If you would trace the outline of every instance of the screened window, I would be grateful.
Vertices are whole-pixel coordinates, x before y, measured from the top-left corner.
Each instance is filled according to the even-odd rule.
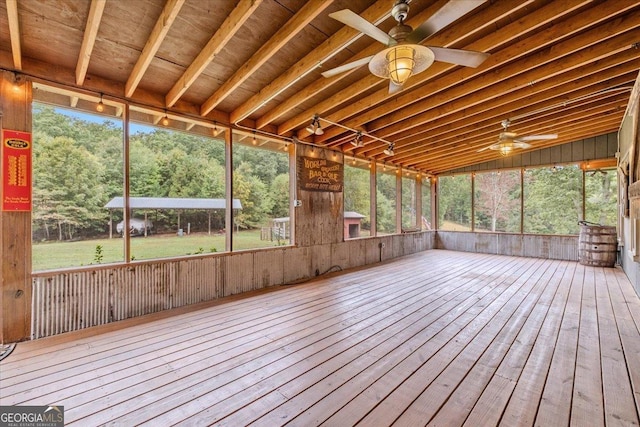
[[[391,234],[396,233],[396,176],[395,169],[384,166],[378,166],[376,176],[377,193],[376,198],[376,208],[377,234]]]
[[[160,124],[160,126],[148,126],[132,125],[130,140],[130,192],[132,207],[130,214],[131,258],[135,260],[217,252],[225,250],[225,149],[223,140],[173,130]]]
[[[421,187],[422,195],[422,219],[421,217],[422,230],[433,230],[431,212],[431,180],[428,178],[423,178]]]
[[[124,261],[124,247],[122,239],[110,239],[110,224],[116,224],[122,217],[122,209],[110,211],[104,207],[111,198],[123,195],[122,150],[123,121],[108,116],[68,110],[34,102],[33,107],[33,148],[32,259],[33,271]],[[80,99],[79,104],[84,105],[89,103]]]
[[[402,176],[402,229],[415,229],[417,223],[416,220],[416,182],[414,177],[410,174],[409,176]]]
[[[278,141],[271,141],[263,138],[259,135],[252,135],[233,133],[233,198],[241,204],[241,209],[234,209],[233,249],[237,250],[284,245],[289,245],[291,234],[289,212],[290,201],[289,192],[289,158],[286,145]]]
[[[475,231],[508,232],[520,232],[521,191],[520,176],[520,170],[507,170],[482,173],[476,173],[474,184],[475,193],[474,198],[474,212],[475,218],[474,227]]]
[[[444,176],[438,178],[439,214],[438,228],[442,230],[459,231],[471,231],[471,175],[467,174],[466,175]]]
[[[524,172],[524,232],[542,234],[578,234],[579,230],[578,221],[582,219],[582,170],[576,165],[528,169]]]
[[[615,169],[598,169],[585,172],[585,220],[602,225],[616,226],[617,222],[617,177]]]
[[[344,215],[345,231],[344,235],[345,239],[369,236],[371,227],[370,218],[370,171],[369,167],[370,163],[354,159],[349,160],[345,158],[344,177]]]

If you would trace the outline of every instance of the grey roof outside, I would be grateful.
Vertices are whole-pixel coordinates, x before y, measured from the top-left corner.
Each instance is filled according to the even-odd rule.
[[[366,218],[366,216],[354,211],[345,211],[343,217],[345,219],[361,219]],[[288,217],[282,217],[280,218],[275,218],[274,217],[273,222],[277,223],[286,222],[287,222],[291,219]]]
[[[129,207],[133,209],[225,209],[226,199],[220,199],[184,198],[136,197],[129,197]],[[124,206],[123,197],[115,197],[105,205],[105,208],[112,209],[122,209]],[[239,199],[233,199],[233,209],[243,209]]]
[[[345,211],[344,214],[344,218],[347,219],[361,219],[367,217],[357,212],[351,211]]]

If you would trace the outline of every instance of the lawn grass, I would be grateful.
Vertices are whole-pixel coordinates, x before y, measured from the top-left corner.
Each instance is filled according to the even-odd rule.
[[[32,248],[33,270],[38,271],[60,268],[84,266],[94,264],[104,264],[124,261],[124,240],[120,237],[70,242],[56,242],[34,243]],[[134,260],[138,260],[179,256],[201,253],[223,252],[225,247],[225,236],[220,234],[194,233],[190,235],[179,236],[175,235],[153,235],[146,237],[137,237],[131,238],[131,255]],[[260,241],[260,230],[248,230],[234,233],[233,238],[234,250],[238,250],[278,246],[277,241]],[[97,251],[97,246],[101,247],[101,259]]]
[[[442,225],[441,224],[440,230],[447,231],[471,231],[471,229],[469,225],[465,225],[445,220]]]

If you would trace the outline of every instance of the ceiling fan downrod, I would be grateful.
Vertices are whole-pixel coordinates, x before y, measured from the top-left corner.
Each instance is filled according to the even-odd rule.
[[[409,9],[409,0],[398,0],[394,5],[392,9],[391,14],[399,23],[403,23],[406,19],[408,15]]]

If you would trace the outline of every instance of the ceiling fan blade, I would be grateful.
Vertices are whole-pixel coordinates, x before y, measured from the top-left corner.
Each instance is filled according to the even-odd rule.
[[[487,146],[478,150],[477,151],[477,152],[481,152],[487,150],[491,148],[491,146]]]
[[[389,35],[352,11],[348,9],[345,9],[329,14],[330,17],[339,21],[363,33],[387,46],[396,42]]]
[[[407,38],[407,42],[419,44],[423,40],[427,38],[487,1],[488,0],[451,0],[436,12],[428,19],[410,33]]]
[[[389,88],[388,93],[390,94],[394,94],[398,92],[402,91],[403,87],[402,85],[398,85],[394,83],[394,82],[390,80],[389,84]]]
[[[557,139],[558,135],[556,134],[546,134],[542,135],[536,135],[524,136],[516,138],[515,141],[518,142],[534,141],[539,140],[548,140]]]
[[[443,48],[439,47],[426,46],[434,53],[436,61],[444,62],[452,64],[476,68],[490,56],[486,53],[466,50]]]
[[[330,69],[322,73],[322,76],[326,78],[333,76],[360,66],[365,65],[370,62],[373,56],[369,56],[331,69]]]
[[[532,147],[532,145],[528,143],[524,142],[514,142],[513,147],[514,145],[514,148],[526,149]]]

